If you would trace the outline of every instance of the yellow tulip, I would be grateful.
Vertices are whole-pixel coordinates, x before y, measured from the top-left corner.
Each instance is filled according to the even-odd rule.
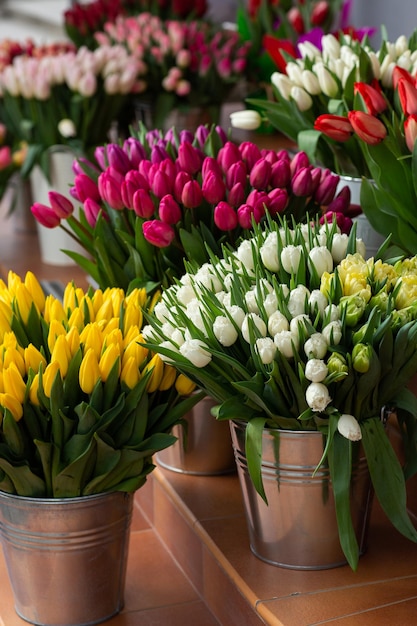
[[[28,373],[30,368],[37,373],[41,364],[44,370],[46,368],[47,362],[43,355],[33,344],[29,344],[29,346],[24,349],[24,359],[26,372]]]
[[[66,330],[62,323],[57,319],[52,319],[49,325],[49,328],[47,342],[49,350],[52,354],[57,338],[60,336],[66,335]]]
[[[7,368],[13,363],[14,363],[21,375],[24,376],[26,372],[26,368],[24,358],[24,351],[22,348],[9,345],[3,355],[3,368]]]
[[[109,329],[106,327],[103,332],[103,342],[107,348],[111,344],[117,345],[120,354],[122,354],[124,349],[123,339],[123,335],[120,328]]]
[[[137,367],[141,367],[148,355],[149,350],[143,346],[140,345],[141,335],[136,338],[131,340],[129,344],[125,348],[122,359],[122,366],[126,360],[132,357],[136,360]]]
[[[112,342],[105,350],[101,357],[99,361],[99,366],[100,376],[104,383],[106,382],[111,370],[117,360],[119,364],[119,375],[121,366],[120,363],[120,351],[118,345]]]
[[[46,321],[51,322],[52,320],[56,320],[60,322],[67,323],[68,318],[65,312],[62,302],[52,296],[47,296],[45,303],[45,312],[44,316]]]
[[[401,309],[405,308],[412,305],[417,299],[417,275],[412,275],[408,276],[402,276],[400,282],[400,286],[396,296],[395,303],[396,308]]]
[[[132,302],[125,307],[123,319],[123,325],[125,333],[132,326],[137,326],[138,328],[142,328],[143,322],[143,314],[142,309],[134,303]]]
[[[66,285],[63,296],[63,306],[65,311],[71,311],[79,306],[79,304],[84,296],[84,291],[80,288],[78,288],[71,282]]]
[[[61,375],[62,379],[66,376],[71,358],[70,350],[66,340],[66,335],[61,335],[57,337],[53,350],[51,354],[51,362],[58,362]]]
[[[68,324],[69,327],[75,327],[80,331],[84,328],[85,324],[85,317],[81,307],[76,307],[71,313],[69,317]]]
[[[36,306],[31,295],[26,287],[23,283],[18,283],[16,286],[16,293],[15,300],[19,314],[20,318],[24,324],[27,324],[29,316],[30,311],[32,306]]]
[[[1,368],[0,373],[0,393],[3,392],[4,392],[3,375],[3,371]]]
[[[7,393],[0,393],[0,406],[8,409],[11,413],[14,419],[18,421],[22,418],[23,414],[23,408],[21,403],[13,396]]]
[[[103,334],[100,328],[98,323],[91,323],[86,325],[80,334],[80,338],[81,342],[84,346],[84,354],[88,349],[92,348],[96,354],[97,360],[100,358],[102,352],[103,340]]]
[[[90,322],[94,322],[96,318],[96,315],[91,298],[86,295],[81,299],[79,307],[83,314],[85,320]]]
[[[112,333],[112,332],[117,330],[120,334],[121,332],[119,322],[120,322],[119,318],[115,317],[113,317],[107,321],[106,320],[102,320],[98,323],[102,324],[103,333],[107,336]]]
[[[184,395],[187,396],[191,394],[196,388],[196,384],[191,381],[186,375],[180,374],[177,379],[175,383],[175,387],[177,391],[180,395]]]
[[[73,326],[69,330],[66,336],[67,345],[68,345],[71,357],[73,357],[79,349],[81,341],[80,340],[80,335],[77,327]]]
[[[177,376],[177,372],[175,368],[169,365],[165,364],[164,369],[163,376],[159,388],[160,391],[164,391],[169,389],[173,386]]]
[[[95,316],[96,321],[98,321],[105,320],[106,322],[110,320],[114,317],[113,306],[113,302],[109,299],[105,299],[102,304],[100,308],[96,311],[96,318]]]
[[[123,342],[125,347],[130,344],[131,340],[137,340],[137,339],[139,335],[139,328],[136,326],[132,326],[128,328],[124,334],[123,338]]]
[[[93,294],[92,299],[93,307],[96,315],[102,305],[104,300],[103,295],[103,291],[100,289],[96,289]]]
[[[13,316],[13,313],[10,305],[0,299],[0,337],[4,336],[5,333],[10,332],[11,328],[10,324]]]
[[[89,348],[82,359],[79,372],[79,383],[83,392],[87,394],[91,394],[97,382],[100,378],[99,362],[96,354],[93,348]]]
[[[124,363],[121,371],[120,378],[123,383],[130,389],[132,389],[136,386],[140,379],[141,375],[135,359],[134,357],[129,357]]]
[[[39,406],[40,404],[38,397],[39,383],[39,374],[36,374],[33,379],[29,389],[29,399],[32,405]]]
[[[43,311],[45,304],[45,294],[38,280],[32,272],[28,271],[25,277],[24,283],[37,307],[39,311]]]
[[[160,383],[161,383],[164,371],[164,364],[159,355],[156,353],[146,365],[142,371],[142,376],[144,376],[147,372],[151,371],[150,377],[147,384],[147,389],[148,393],[152,393],[158,390]]]
[[[119,317],[120,313],[120,307],[124,301],[125,297],[124,291],[120,288],[113,288],[110,292],[109,296],[111,300],[113,308],[113,316]]]
[[[3,377],[4,393],[8,394],[14,397],[22,405],[25,397],[26,388],[26,384],[24,380],[15,363],[13,361],[7,368],[3,370]]]
[[[9,292],[12,299],[16,296],[16,292],[17,286],[21,284],[21,279],[19,275],[11,270],[9,270],[7,278],[7,288]]]
[[[47,365],[45,371],[42,376],[42,382],[44,394],[50,399],[53,384],[58,373],[59,376],[60,369],[58,361],[53,361]]]

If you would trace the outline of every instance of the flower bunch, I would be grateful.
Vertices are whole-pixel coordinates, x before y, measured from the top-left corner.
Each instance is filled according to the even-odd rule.
[[[207,0],[159,0],[155,1],[151,0],[95,0],[87,3],[73,3],[71,7],[64,12],[64,26],[66,34],[78,47],[85,45],[92,49],[96,47],[95,33],[102,30],[105,23],[114,21],[119,16],[135,15],[145,12],[157,15],[163,19],[185,19],[191,17],[197,19],[203,17],[207,10]]]
[[[65,144],[81,154],[89,154],[94,147],[106,141],[112,122],[116,121],[129,97],[136,88],[140,65],[139,61],[122,46],[99,46],[94,52],[82,47],[77,51],[55,47],[38,56],[18,55],[0,71],[0,118],[16,141],[26,141],[29,149],[23,173],[27,174],[35,163],[39,163],[47,174],[48,168],[47,150],[52,146]]]
[[[0,282],[1,329],[0,392],[0,490],[30,497],[72,497],[115,490],[134,491],[142,485],[153,468],[151,455],[175,442],[170,430],[195,401],[194,395],[185,399],[179,393],[189,394],[194,386],[171,367],[163,363],[159,357],[140,345],[143,339],[141,334],[143,311],[151,311],[153,305],[143,290],[133,290],[127,297],[121,289],[83,291],[70,282],[66,287],[62,302],[50,295],[46,297],[35,275],[28,272],[23,280],[10,271],[7,283]]]
[[[299,45],[301,59],[288,59],[285,68],[285,73],[275,72],[271,77],[275,101],[247,101],[255,105],[274,127],[297,143],[301,150],[305,150],[313,162],[317,162],[340,174],[355,176],[369,175],[369,167],[356,136],[350,134],[347,141],[346,129],[339,124],[339,133],[333,132],[331,139],[325,131],[329,128],[329,115],[346,116],[348,110],[353,109],[355,94],[355,83],[373,84],[389,101],[393,102],[393,68],[397,65],[406,69],[414,76],[416,69],[416,54],[415,38],[400,37],[393,43],[385,40],[378,52],[373,49],[366,38],[361,41],[352,39],[348,34],[338,39],[329,33],[321,39],[321,50],[308,41]],[[257,111],[249,112],[254,118]],[[262,121],[259,114],[257,124]]]
[[[414,65],[408,70],[396,64],[392,71],[393,88],[389,99],[379,87],[378,83],[367,84],[360,82],[354,84],[354,99],[352,107],[345,116],[329,115],[325,116],[325,120],[316,119],[316,127],[320,127],[322,133],[333,140],[336,134],[340,143],[349,142],[353,136],[360,146],[372,181],[364,180],[361,187],[361,203],[362,209],[375,229],[386,236],[391,235],[393,243],[409,254],[414,254],[417,250],[417,222],[414,209],[417,202],[416,174],[417,170],[417,102],[416,73],[417,69]]]
[[[103,32],[96,33],[96,40],[102,44],[122,44],[142,62],[144,69],[141,78],[143,85],[142,93],[151,101],[152,127],[161,128],[166,117],[174,108],[189,106],[213,107],[214,113],[213,121],[217,122],[219,106],[241,78],[246,66],[246,59],[249,43],[242,43],[237,33],[199,20],[164,20],[149,13],[142,13],[136,16],[118,18],[113,22],[106,22]]]
[[[354,30],[349,26],[349,18],[352,0],[310,0],[306,2],[299,0],[286,0],[278,2],[274,0],[249,0],[248,7],[240,5],[237,12],[237,28],[243,40],[251,42],[248,64],[248,75],[251,80],[269,82],[271,74],[275,71],[277,60],[279,69],[286,65],[282,51],[294,57],[298,56],[298,44],[307,41],[319,46],[321,38],[324,34],[341,30],[355,34]],[[273,60],[269,54],[269,49],[273,50]]]
[[[208,248],[220,255],[222,243],[234,247],[239,238],[250,234],[253,222],[263,221],[266,214],[288,216],[304,221],[319,214],[325,219],[327,214],[335,213],[344,230],[349,231],[353,221],[345,214],[350,201],[347,187],[335,194],[340,179],[328,171],[312,167],[304,152],[291,157],[287,151],[261,150],[252,142],[235,143],[228,140],[223,128],[201,126],[194,134],[185,130],[178,135],[173,128],[165,136],[159,131],[148,131],[142,126],[137,136],[128,137],[123,145],[109,144],[96,149],[97,165],[80,161],[74,163],[75,173],[72,195],[81,203],[79,219],[74,216],[74,205],[57,192],[50,192],[50,206],[34,204],[31,212],[42,225],[52,228],[60,226],[72,233],[86,251],[85,256],[72,252],[67,253],[103,288],[113,286],[129,289],[129,285],[144,286],[149,290],[160,285],[167,286],[184,272],[184,258],[202,263],[208,259]]]
[[[416,459],[416,398],[404,387],[417,368],[417,258],[406,259],[393,265],[372,258],[365,262],[363,244],[355,239],[353,230],[349,236],[340,233],[335,224],[290,225],[269,220],[266,227],[256,227],[253,238],[243,241],[236,251],[224,251],[224,259],[214,257],[205,265],[187,264],[188,271],[177,283],[166,290],[143,331],[148,346],[160,353],[163,359],[188,376],[220,404],[217,419],[241,419],[248,423],[246,446],[249,471],[258,492],[264,496],[261,474],[261,433],[265,426],[288,430],[320,430],[325,441],[322,463],[329,462],[338,517],[341,543],[349,563],[355,568],[358,557],[358,547],[352,535],[347,503],[353,450],[360,439],[365,451],[374,488],[382,506],[396,527],[415,542],[417,534],[406,513],[403,471],[386,435],[381,418],[381,408],[395,405],[408,424],[409,443],[414,467]]]
[[[20,56],[40,57],[46,55],[54,55],[75,50],[75,48],[71,43],[65,42],[57,42],[42,44],[35,43],[32,39],[28,39],[23,42],[10,39],[4,39],[0,41],[0,71],[12,63],[15,57]]]

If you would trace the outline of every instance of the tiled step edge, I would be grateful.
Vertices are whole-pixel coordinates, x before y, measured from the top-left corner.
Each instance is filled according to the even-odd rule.
[[[212,613],[222,626],[259,626],[263,624],[270,626],[282,626],[281,622],[269,612],[265,604],[258,604],[258,598],[244,580],[236,571],[189,508],[183,501],[170,482],[167,474],[157,468],[148,480],[149,485],[137,492],[136,500],[161,540],[202,598]]]

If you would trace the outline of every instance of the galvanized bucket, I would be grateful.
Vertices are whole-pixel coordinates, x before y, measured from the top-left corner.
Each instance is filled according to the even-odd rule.
[[[327,569],[347,564],[340,544],[330,475],[327,467],[322,467],[312,476],[323,452],[323,437],[319,431],[292,431],[265,429],[263,435],[262,465],[261,472],[268,505],[263,500],[256,491],[249,475],[245,451],[245,423],[232,421],[230,425],[237,469],[245,507],[251,549],[256,556],[271,564],[294,569]],[[361,453],[352,470],[351,493],[351,512],[361,555],[366,549],[367,531],[372,500],[372,490],[366,459]]]
[[[218,403],[206,396],[192,408],[184,417],[187,424],[187,436],[184,440],[184,426],[178,425],[173,428],[172,433],[178,440],[170,447],[158,452],[156,456],[157,463],[164,468],[180,473],[196,475],[219,475],[234,472],[236,468],[231,440],[229,424],[227,421],[218,421],[210,414],[211,408]]]
[[[122,609],[133,500],[133,495],[120,492],[65,499],[41,499],[10,495],[0,491],[0,531],[3,549],[15,602],[15,609],[18,615],[32,624],[47,626],[85,626],[102,622],[118,613]]]

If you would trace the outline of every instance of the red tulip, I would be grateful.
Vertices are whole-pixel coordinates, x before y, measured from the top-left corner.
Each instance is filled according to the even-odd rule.
[[[328,18],[330,9],[329,4],[326,0],[321,0],[315,4],[312,9],[311,14],[310,21],[313,26],[319,26],[323,24],[326,20]]]
[[[335,141],[342,142],[348,141],[353,132],[352,126],[346,117],[329,114],[322,114],[315,120],[314,129],[324,134]]]
[[[409,115],[404,122],[404,128],[405,138],[407,146],[411,153],[413,152],[415,143],[417,139],[417,115]]]
[[[377,115],[381,113],[387,109],[388,104],[382,92],[370,85],[362,82],[354,83],[354,92],[355,94],[359,93],[363,100],[366,107],[368,113],[372,115]]]
[[[356,134],[366,143],[370,145],[375,145],[381,142],[385,138],[387,131],[383,123],[377,118],[367,113],[360,111],[348,111],[348,118]]]
[[[416,87],[407,80],[402,77],[398,82],[398,94],[403,112],[407,115],[412,115],[417,114],[417,91]]]
[[[404,79],[405,80],[414,86],[415,82],[413,77],[408,71],[403,68],[399,66],[395,66],[393,70],[392,76],[392,80],[393,88],[397,89],[400,79]]]
[[[305,31],[305,26],[303,17],[300,10],[294,7],[289,10],[287,14],[287,18],[295,32],[299,35],[303,34]]]

